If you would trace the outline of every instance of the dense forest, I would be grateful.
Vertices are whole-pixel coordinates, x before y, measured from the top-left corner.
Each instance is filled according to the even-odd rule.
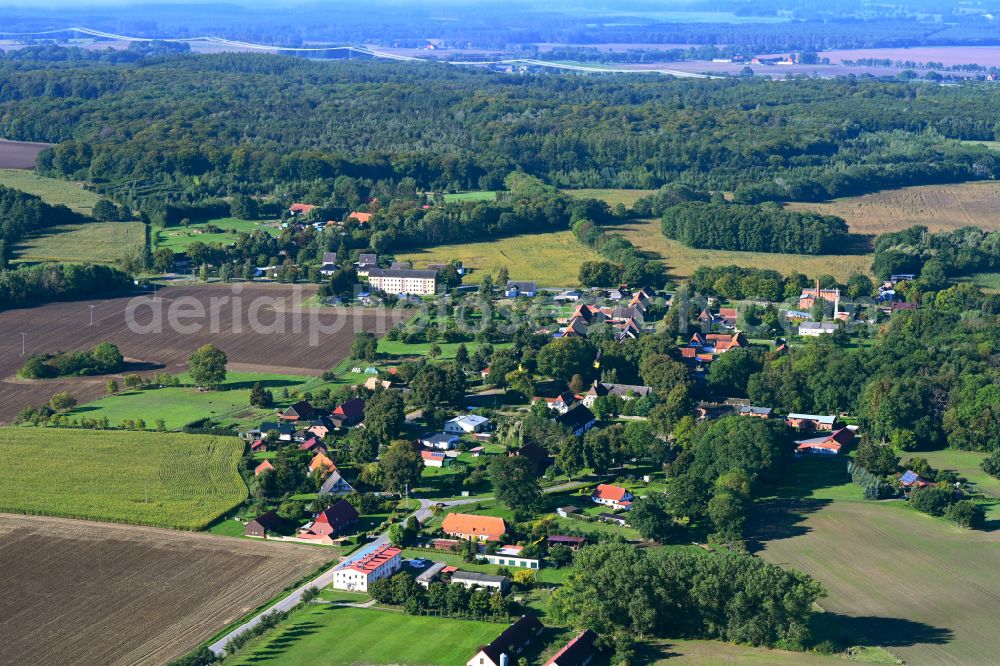
[[[887,278],[893,274],[919,274],[922,279],[937,286],[943,286],[947,277],[958,277],[980,272],[996,271],[1000,266],[1000,232],[989,232],[973,227],[935,233],[930,233],[926,227],[915,226],[905,230],[880,235],[875,244],[875,257],[873,263],[873,271],[879,278]]]
[[[0,270],[0,310],[60,300],[69,300],[85,296],[104,296],[125,292],[134,286],[129,275],[115,268],[99,265],[52,264],[24,267],[13,270]]]
[[[520,169],[555,186],[649,188],[676,181],[706,190],[734,190],[740,203],[787,199],[813,200],[856,194],[890,186],[989,178],[1000,173],[1000,154],[948,139],[994,140],[1000,120],[1000,91],[981,84],[946,87],[928,84],[852,79],[782,83],[754,80],[683,80],[629,76],[611,78],[564,75],[515,76],[438,66],[375,62],[316,62],[266,55],[148,55],[138,61],[115,64],[79,51],[70,59],[58,59],[65,49],[39,48],[8,53],[0,63],[0,133],[11,138],[60,143],[39,158],[42,173],[90,180],[121,202],[143,210],[154,201],[191,202],[239,193],[294,197],[408,180],[422,190],[498,189],[507,173]]]
[[[776,205],[756,206],[733,204],[721,202],[713,203],[692,202],[670,207],[664,212],[661,227],[664,235],[695,248],[802,254],[829,254],[841,251],[848,232],[847,224],[842,218],[810,212],[788,211]]]

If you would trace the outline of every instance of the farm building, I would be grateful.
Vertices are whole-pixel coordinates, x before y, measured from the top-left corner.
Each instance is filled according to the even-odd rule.
[[[453,449],[457,447],[459,439],[457,435],[450,433],[435,433],[422,436],[418,442],[425,447],[444,451]]]
[[[467,662],[467,666],[509,666],[516,663],[516,657],[520,654],[535,641],[539,640],[544,628],[540,622],[533,616],[524,615],[488,644],[481,647],[477,653]]]
[[[765,420],[770,418],[773,412],[773,408],[767,407],[742,406],[739,411],[739,416],[744,416],[765,419]]]
[[[839,326],[832,322],[820,322],[806,321],[799,324],[798,332],[800,336],[811,337],[817,337],[823,335],[832,334],[836,332]]]
[[[466,540],[487,541],[499,541],[506,533],[506,524],[502,518],[496,517],[457,513],[448,513],[442,523],[442,530],[448,535]]]
[[[482,553],[476,556],[478,559],[494,565],[524,568],[531,569],[539,569],[541,563],[539,559],[521,556],[523,546],[509,545],[501,548],[495,553]]]
[[[483,416],[472,414],[468,414],[452,418],[444,424],[444,429],[445,433],[456,434],[471,434],[486,431],[489,427],[489,420]]]
[[[382,545],[366,554],[351,560],[339,566],[334,573],[333,587],[337,589],[366,592],[371,584],[378,580],[395,574],[402,568],[401,550],[387,545]]]
[[[849,428],[842,428],[826,436],[799,440],[795,441],[797,453],[806,453],[824,455],[835,455],[839,454],[842,448],[852,442],[855,436],[855,432]]]
[[[312,420],[318,415],[315,409],[307,400],[302,400],[293,404],[278,417],[285,421],[289,421]]]
[[[288,523],[278,515],[276,511],[272,510],[258,516],[245,525],[244,536],[259,538],[266,538],[270,534],[279,534],[288,529]]]
[[[586,538],[574,536],[556,535],[552,535],[546,538],[549,546],[562,545],[569,547],[574,550],[576,550],[586,544]]]
[[[809,414],[789,413],[786,418],[786,424],[790,427],[796,428],[800,430],[832,430],[836,422],[836,417],[833,415],[813,415]]]
[[[545,663],[545,666],[586,666],[592,662],[597,653],[595,646],[596,634],[588,628],[576,636]]]

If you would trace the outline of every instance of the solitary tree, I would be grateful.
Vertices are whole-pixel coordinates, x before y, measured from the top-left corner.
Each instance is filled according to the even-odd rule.
[[[188,358],[188,368],[194,381],[198,386],[215,387],[224,382],[226,378],[226,367],[228,360],[224,352],[212,344],[205,344]]]
[[[52,396],[49,403],[51,408],[57,411],[64,411],[70,409],[76,405],[77,401],[73,395],[67,392],[59,392]]]
[[[264,388],[263,384],[257,381],[253,386],[250,393],[250,402],[251,406],[261,408],[270,408],[273,404],[273,395],[271,391]]]
[[[112,379],[107,381],[106,386],[106,390],[108,394],[113,395],[119,391],[119,387],[118,382]]]
[[[352,358],[369,362],[377,360],[377,339],[373,333],[361,331],[357,333],[352,344],[351,353]]]

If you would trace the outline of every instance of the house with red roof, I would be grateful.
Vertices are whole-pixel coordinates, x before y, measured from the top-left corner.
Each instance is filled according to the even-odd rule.
[[[625,488],[608,484],[599,484],[591,496],[593,502],[612,507],[618,510],[627,510],[631,509],[634,498],[633,494]]]
[[[337,469],[337,467],[329,457],[323,453],[317,453],[308,466],[309,472],[312,473],[319,469],[323,470],[324,474],[328,473]]]
[[[273,471],[274,467],[269,460],[264,460],[254,469],[255,476],[258,476],[267,471]]]
[[[394,575],[402,568],[401,549],[390,546],[384,543],[370,552],[350,560],[339,566],[334,572],[333,587],[337,589],[366,592],[371,584],[378,580]]]
[[[359,225],[363,225],[368,223],[371,221],[372,215],[371,213],[354,211],[350,213],[347,217],[348,220],[352,220],[356,221]]]
[[[256,439],[251,445],[251,451],[255,453],[258,452],[265,452],[269,450],[268,444],[265,440],[261,439]]]
[[[450,536],[465,540],[486,541],[499,541],[506,533],[506,525],[503,519],[499,517],[457,513],[448,513],[441,524],[442,531]]]
[[[293,203],[289,208],[289,214],[293,216],[306,216],[314,210],[317,206],[303,203]]]
[[[440,468],[450,466],[452,459],[445,452],[441,451],[421,450],[420,453],[424,466]]]
[[[322,453],[326,453],[327,449],[323,443],[317,438],[315,436],[311,436],[300,444],[298,448],[301,451],[306,451],[315,454]]]

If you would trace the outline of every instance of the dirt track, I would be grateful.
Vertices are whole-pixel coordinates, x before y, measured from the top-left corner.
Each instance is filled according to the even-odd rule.
[[[51,518],[0,514],[0,585],[5,592],[0,598],[0,641],[3,663],[26,665],[35,664],[162,664],[180,655],[330,560],[331,551],[319,547],[264,542],[151,528]]]
[[[50,304],[37,307],[0,312],[0,423],[10,421],[26,406],[45,403],[55,392],[69,390],[81,402],[103,396],[106,378],[65,378],[27,382],[16,379],[16,372],[23,364],[21,332],[26,334],[25,350],[27,355],[89,349],[103,341],[116,343],[125,357],[141,361],[150,369],[161,366],[163,371],[175,373],[184,371],[187,357],[201,345],[211,342],[226,352],[233,371],[278,372],[284,374],[318,375],[347,358],[355,331],[366,330],[380,334],[393,324],[393,315],[375,310],[319,310],[297,307],[298,302],[314,293],[316,288],[261,285],[240,286],[239,294],[232,293],[233,284],[161,288],[154,303],[149,294],[135,311],[136,326],[130,327],[126,317],[132,297]],[[177,318],[179,324],[191,330],[177,330],[169,324],[171,311],[188,312],[202,308],[205,316]],[[158,311],[164,323],[159,330],[145,331],[141,327],[151,328]],[[90,326],[90,305],[94,305],[94,326]]]

